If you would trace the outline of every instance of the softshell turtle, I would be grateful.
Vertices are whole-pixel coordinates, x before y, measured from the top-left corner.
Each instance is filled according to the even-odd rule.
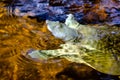
[[[101,72],[114,75],[120,75],[120,39],[119,40],[120,36],[119,30],[114,29],[110,30],[109,29],[104,27],[100,28],[98,28],[82,25],[77,22],[72,14],[69,14],[67,20],[66,18],[65,24],[57,21],[51,21],[47,20],[46,23],[48,28],[52,33],[55,37],[62,39],[65,41],[65,44],[61,44],[61,49],[49,50],[38,50],[32,51],[32,52],[28,54],[31,58],[41,58],[46,59],[50,58],[59,57],[65,58],[70,61],[78,63],[83,63]]]

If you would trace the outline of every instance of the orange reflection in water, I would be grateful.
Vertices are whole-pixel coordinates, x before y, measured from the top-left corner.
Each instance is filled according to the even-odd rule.
[[[32,20],[25,17],[16,17],[10,16],[6,13],[6,9],[2,8],[0,10],[0,76],[1,74],[0,79],[3,80],[41,80],[41,79],[41,77],[44,77],[43,79],[42,80],[44,80],[44,78],[48,78],[43,76],[47,75],[46,74],[52,75],[61,70],[64,67],[60,68],[56,68],[61,64],[63,63],[59,62],[56,64],[54,63],[46,64],[38,63],[28,59],[22,55],[25,55],[28,50],[33,49],[53,49],[58,48],[59,44],[64,43],[60,40],[55,38],[47,29],[45,22],[37,22],[36,20]],[[52,68],[51,68],[50,72],[49,69],[49,67],[47,65],[51,65],[54,64],[54,66],[51,66],[55,69],[58,69],[51,72]],[[44,74],[43,68],[44,70],[45,68],[48,72],[49,71],[48,73]],[[49,63],[49,61],[47,62]],[[45,66],[47,67],[44,67]]]

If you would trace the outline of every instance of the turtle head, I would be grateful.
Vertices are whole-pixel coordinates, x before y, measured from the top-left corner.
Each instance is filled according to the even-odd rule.
[[[56,37],[65,41],[66,41],[76,38],[78,35],[77,31],[73,29],[66,26],[65,24],[58,21],[52,21],[46,20],[47,27],[50,32]]]
[[[60,22],[58,21],[54,21],[46,20],[46,22],[48,30],[52,32],[57,28],[57,29],[61,27],[60,24]]]
[[[74,19],[74,15],[72,14],[68,14],[67,17],[71,19]]]
[[[68,16],[65,21],[65,23],[68,27],[73,29],[78,30],[79,26],[79,21],[78,23],[73,14],[69,14],[66,16]]]

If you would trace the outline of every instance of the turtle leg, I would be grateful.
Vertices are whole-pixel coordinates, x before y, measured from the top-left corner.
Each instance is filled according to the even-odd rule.
[[[70,56],[75,55],[76,55],[80,54],[75,51],[71,49],[67,49],[63,48],[62,49],[48,50],[35,50],[29,53],[28,54],[29,57],[31,58],[35,58],[39,59],[40,58],[45,59],[57,57],[60,57],[68,55]]]
[[[28,56],[31,58],[42,59],[46,59],[51,58],[57,56],[57,54],[59,54],[58,50],[35,50],[30,53],[28,53]]]

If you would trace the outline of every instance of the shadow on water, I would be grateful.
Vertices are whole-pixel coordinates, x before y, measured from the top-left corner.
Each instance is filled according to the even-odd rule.
[[[82,72],[78,71],[77,71],[76,67],[75,68],[70,66],[78,66],[78,64],[74,65],[67,61],[63,59],[57,59],[42,61],[38,62],[34,62],[34,60],[31,60],[27,58],[24,56],[22,55],[26,55],[27,51],[37,49],[53,49],[58,48],[59,44],[63,43],[61,40],[55,39],[52,35],[47,29],[45,23],[43,22],[38,23],[36,20],[32,20],[25,17],[20,17],[12,16],[8,15],[7,11],[4,7],[3,8],[4,4],[0,3],[0,7],[2,7],[0,10],[0,80],[68,80],[68,79],[72,80],[76,80],[76,78],[80,79],[86,79],[83,77],[78,77],[81,75],[76,75]],[[109,79],[105,78],[109,76],[106,74],[104,79],[104,75],[102,75],[102,73],[97,72],[96,76],[100,76],[99,79],[100,80],[107,80]],[[92,78],[86,80],[95,80],[94,74],[92,74]],[[116,77],[112,77],[112,80],[117,80],[118,78],[118,76],[114,76]],[[74,72],[72,73],[68,74],[69,72]],[[86,77],[87,77],[87,75],[83,75]],[[82,74],[86,74],[85,72]],[[90,74],[93,72],[88,73]],[[65,75],[62,77],[60,76]],[[68,66],[70,67],[65,67]],[[90,68],[91,71],[92,69]],[[88,70],[89,70],[89,69],[85,69]],[[71,76],[72,74],[72,78]],[[74,76],[73,74],[74,73]]]

